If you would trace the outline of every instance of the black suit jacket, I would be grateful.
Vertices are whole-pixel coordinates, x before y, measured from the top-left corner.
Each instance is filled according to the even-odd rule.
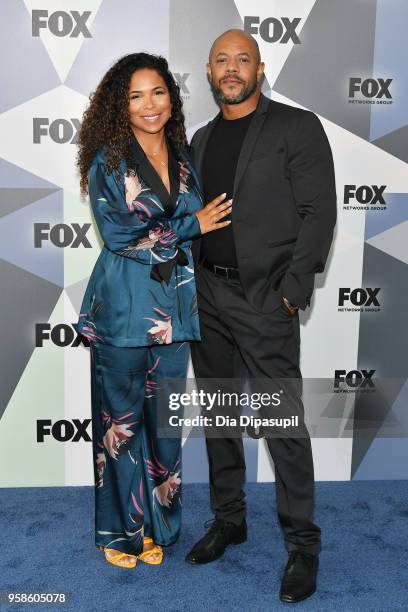
[[[257,108],[243,143],[237,166],[233,192],[232,223],[241,280],[247,299],[261,313],[271,312],[281,305],[283,296],[303,310],[309,305],[314,286],[314,275],[323,271],[332,240],[336,217],[336,195],[333,162],[330,146],[320,121],[314,113],[270,100],[261,94]],[[220,112],[214,119],[195,133],[191,143],[197,170],[202,182],[202,162],[208,138],[221,115]],[[194,261],[199,261],[200,239],[193,246]]]

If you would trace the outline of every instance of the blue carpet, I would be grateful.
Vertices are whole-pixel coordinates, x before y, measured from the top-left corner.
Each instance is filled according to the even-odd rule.
[[[183,529],[179,542],[167,551],[163,566],[155,567],[139,563],[134,570],[120,569],[107,564],[93,545],[93,489],[89,487],[72,488],[0,489],[1,503],[0,515],[2,536],[0,579],[0,592],[68,592],[69,602],[64,605],[12,605],[3,603],[3,610],[107,610],[152,612],[158,610],[199,612],[204,610],[255,611],[288,609],[330,611],[408,611],[408,481],[356,481],[336,483],[323,482],[316,485],[317,501],[316,520],[322,528],[323,540],[317,593],[306,601],[296,605],[280,604],[278,597],[280,579],[287,557],[276,520],[273,484],[247,484],[249,539],[244,545],[228,548],[223,558],[206,566],[190,567],[183,560],[190,546],[203,534],[203,522],[210,517],[206,485],[185,485]]]

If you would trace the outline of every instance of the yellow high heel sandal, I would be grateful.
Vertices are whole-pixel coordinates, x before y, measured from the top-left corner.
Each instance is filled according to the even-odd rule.
[[[106,561],[116,566],[125,568],[132,569],[136,566],[137,558],[136,556],[127,554],[110,548],[101,548],[105,554]],[[132,561],[126,561],[126,559],[130,559]]]
[[[162,563],[163,559],[163,548],[159,545],[154,545],[153,547],[139,554],[137,558],[141,560],[142,562],[153,565],[158,565]],[[153,538],[149,537],[144,537],[144,544],[154,544]],[[155,559],[151,557],[157,556],[158,557]]]

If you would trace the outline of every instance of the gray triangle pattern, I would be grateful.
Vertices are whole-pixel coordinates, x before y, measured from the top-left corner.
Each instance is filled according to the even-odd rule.
[[[408,163],[408,125],[401,128],[371,142],[377,146],[391,154]]]
[[[195,3],[190,0],[173,0],[171,4],[170,25],[170,49],[169,62],[173,72],[188,76],[185,82],[189,93],[185,93],[184,106],[187,127],[199,124],[217,114],[219,110],[212,96],[208,83],[206,73],[206,65],[211,44],[223,31],[232,28],[243,28],[243,24],[239,13],[233,0],[209,0],[205,3]],[[185,51],[189,49],[193,49],[192,54]]]
[[[0,198],[1,202],[0,217],[7,215],[47,196],[60,190],[60,188],[48,189],[20,188],[0,188]]]
[[[88,278],[82,280],[75,284],[65,288],[65,290],[73,305],[78,315],[79,315],[80,309],[82,302],[83,297],[88,283]]]
[[[390,386],[385,395],[366,393],[361,393],[356,399],[352,459],[352,479],[356,472],[392,407],[408,375],[408,328],[406,324],[406,308],[399,306],[408,302],[408,265],[366,243],[364,249],[364,257],[362,286],[374,288],[381,285],[378,295],[381,308],[381,312],[360,312],[358,369],[376,369],[374,376],[380,379],[395,379],[395,384]],[[375,415],[376,423],[372,422]]]
[[[2,353],[8,357],[2,360],[0,392],[0,419],[7,406],[9,400],[35,348],[35,324],[47,322],[61,293],[61,288],[10,263],[0,260],[0,276],[2,280],[0,329],[2,341]]]
[[[354,2],[352,11],[354,17],[350,20],[350,10],[345,10],[344,3],[333,0],[317,0],[310,13],[301,33],[301,43],[294,46],[272,89],[359,136],[369,140],[370,132],[370,105],[364,104],[360,105],[348,104],[348,83],[350,77],[372,75],[375,33],[376,2]],[[334,36],[333,28],[327,24],[336,24]]]

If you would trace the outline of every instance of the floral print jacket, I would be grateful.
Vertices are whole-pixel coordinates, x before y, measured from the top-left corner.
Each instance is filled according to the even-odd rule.
[[[103,147],[98,151],[89,169],[89,194],[95,220],[104,245],[90,278],[84,297],[77,329],[92,342],[96,341],[122,347],[147,346],[200,339],[193,262],[190,248],[192,239],[200,235],[200,225],[194,212],[203,206],[198,180],[187,151],[176,154],[173,148],[171,157],[173,172],[171,176],[172,200],[154,168],[149,163],[140,146],[135,144],[136,160],[135,169],[127,169],[123,161],[120,167],[120,181],[115,173],[107,174]],[[164,281],[154,271],[161,267],[167,268],[167,277]]]

